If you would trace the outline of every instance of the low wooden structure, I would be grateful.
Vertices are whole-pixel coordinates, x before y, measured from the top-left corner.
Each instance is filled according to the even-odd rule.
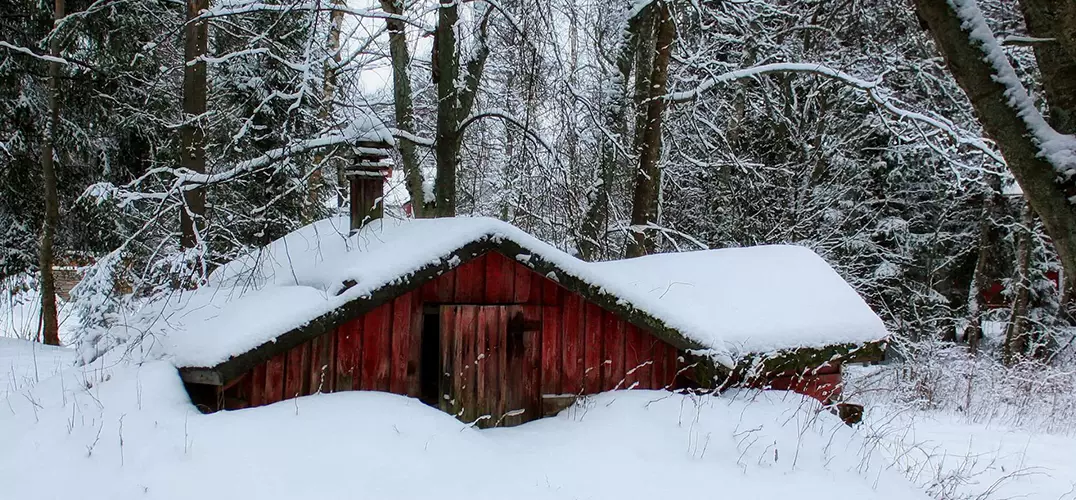
[[[400,279],[376,289],[263,344],[214,366],[180,368],[181,374],[193,401],[205,412],[259,406],[310,394],[355,390],[385,391],[414,397],[480,427],[513,425],[559,412],[581,396],[612,390],[713,388],[729,383],[794,390],[828,402],[840,398],[840,364],[879,356],[879,344],[847,344],[766,354],[732,370],[718,366],[709,358],[692,355],[705,347],[608,291],[577,278],[554,263],[506,238],[484,238],[469,242],[438,261],[425,263]],[[372,174],[380,164],[369,160],[351,174],[353,229],[380,216],[379,200],[384,176]]]
[[[350,390],[386,391],[415,397],[470,422],[488,416],[480,425],[510,425],[558,412],[581,395],[619,389],[659,389],[698,386],[691,361],[674,345],[496,251],[486,252],[420,285],[368,305],[368,309],[325,331],[316,326],[301,333],[308,338],[291,347],[267,350],[264,362],[220,367],[229,377],[201,403],[206,410],[231,409],[262,405],[309,394]]]

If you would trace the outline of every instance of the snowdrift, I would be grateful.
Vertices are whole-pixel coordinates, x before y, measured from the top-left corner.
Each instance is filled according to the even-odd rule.
[[[588,498],[592,499],[737,497],[742,498],[925,498],[922,492],[869,455],[867,441],[810,401],[792,393],[739,391],[716,397],[699,397],[652,391],[623,391],[594,396],[554,417],[511,428],[479,431],[416,400],[384,393],[354,392],[309,396],[260,408],[203,415],[190,404],[173,364],[159,361],[140,364],[101,361],[92,366],[70,369],[0,401],[0,484],[4,484],[4,498],[157,499],[224,498],[292,499],[299,498],[409,499],[414,498]]]

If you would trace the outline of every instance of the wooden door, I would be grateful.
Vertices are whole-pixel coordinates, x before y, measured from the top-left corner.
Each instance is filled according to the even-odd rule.
[[[441,409],[467,423],[475,422],[478,427],[511,426],[541,417],[541,357],[540,341],[541,323],[541,309],[536,306],[445,305],[440,308],[441,382]]]

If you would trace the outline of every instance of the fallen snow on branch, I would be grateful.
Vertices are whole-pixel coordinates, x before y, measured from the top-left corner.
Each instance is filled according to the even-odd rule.
[[[753,78],[772,73],[804,73],[822,76],[841,82],[855,89],[865,92],[868,96],[879,108],[902,119],[921,123],[942,131],[958,144],[971,147],[983,153],[999,164],[1005,165],[1004,158],[982,138],[966,134],[950,121],[944,118],[904,109],[894,104],[885,94],[880,86],[881,79],[865,80],[845,72],[816,63],[772,63],[731,71],[705,80],[694,89],[667,94],[665,98],[672,102],[685,102],[697,99],[704,93],[720,84],[742,79]]]
[[[962,21],[962,29],[966,31],[971,40],[977,43],[984,56],[984,60],[990,63],[994,70],[994,80],[1006,87],[1005,95],[1008,99],[1008,105],[1014,109],[1022,120],[1028,133],[1039,147],[1039,155],[1053,166],[1059,175],[1066,180],[1076,174],[1076,137],[1059,133],[1048,124],[1027,92],[989,26],[975,0],[947,0]]]

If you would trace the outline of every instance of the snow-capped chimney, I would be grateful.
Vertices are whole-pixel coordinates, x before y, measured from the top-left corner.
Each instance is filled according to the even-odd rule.
[[[350,188],[350,227],[353,231],[362,227],[371,221],[382,217],[384,211],[383,202],[385,181],[391,172],[392,163],[389,154],[392,145],[359,143],[355,149],[355,157],[353,165],[345,171],[345,175],[349,182]]]

